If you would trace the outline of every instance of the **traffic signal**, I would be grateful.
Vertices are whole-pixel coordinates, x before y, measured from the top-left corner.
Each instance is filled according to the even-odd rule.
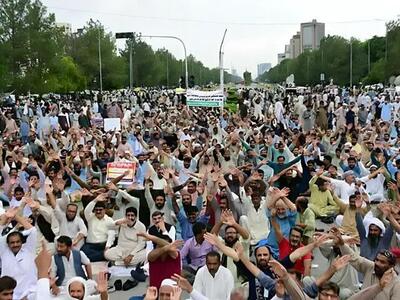
[[[132,32],[119,32],[121,33],[116,33],[115,35],[116,39],[123,39],[121,38],[129,39],[134,38],[134,33]]]

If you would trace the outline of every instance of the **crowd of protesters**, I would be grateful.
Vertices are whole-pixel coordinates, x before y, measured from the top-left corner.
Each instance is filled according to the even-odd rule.
[[[359,299],[400,300],[400,96],[393,90],[348,90],[328,87],[298,95],[270,88],[238,88],[237,112],[222,109],[187,106],[184,94],[164,89],[141,89],[89,94],[37,97],[21,96],[1,108],[0,121],[1,140],[0,145],[0,223],[1,227],[0,254],[1,263],[0,300],[7,299],[97,299],[106,300],[112,292],[122,290],[137,296],[135,289],[141,281],[148,284],[147,293],[130,299],[180,299],[186,297],[194,300],[285,299]],[[120,184],[129,172],[108,180],[107,165],[113,162],[135,163],[134,181],[130,184]],[[130,279],[123,280],[108,270],[129,269]],[[118,129],[104,130],[105,119],[119,119]],[[313,269],[316,254],[323,256],[318,277]],[[107,267],[99,273],[94,267],[99,261]]]

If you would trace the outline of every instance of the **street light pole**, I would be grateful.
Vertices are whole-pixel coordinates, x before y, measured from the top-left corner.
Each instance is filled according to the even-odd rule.
[[[187,91],[188,89],[188,68],[187,57],[187,53],[185,44],[181,38],[175,36],[161,35],[140,35],[140,37],[157,38],[161,38],[174,39],[179,41],[182,45],[184,50],[185,60],[185,85]]]
[[[219,59],[220,77],[220,88],[223,94],[224,90],[224,76],[223,59],[223,54],[222,49],[224,41],[226,35],[227,29],[225,29],[223,37],[220,45],[219,54]]]
[[[353,70],[352,61],[352,42],[350,39],[350,90],[352,87],[352,70],[353,72],[352,68]]]
[[[98,51],[99,67],[99,71],[100,89],[100,93],[102,93],[103,86],[102,85],[102,68],[101,51],[101,42],[100,38],[101,38],[100,34],[101,29],[99,26],[98,37]]]
[[[130,58],[129,62],[130,68],[130,89],[134,88],[133,87],[133,68],[132,51],[133,51],[132,48],[133,48],[132,45],[132,39],[130,39],[130,44],[129,42],[130,48]]]
[[[370,59],[370,40],[368,40],[368,72],[369,74],[371,70]]]

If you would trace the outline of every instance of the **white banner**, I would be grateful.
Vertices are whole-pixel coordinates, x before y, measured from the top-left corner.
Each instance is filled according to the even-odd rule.
[[[223,92],[219,90],[215,91],[206,91],[188,90],[186,94],[186,102],[188,106],[197,107],[220,107],[223,105],[224,101],[224,96]]]
[[[121,129],[121,122],[119,118],[105,118],[104,121],[104,130],[105,132],[112,131],[120,131]]]

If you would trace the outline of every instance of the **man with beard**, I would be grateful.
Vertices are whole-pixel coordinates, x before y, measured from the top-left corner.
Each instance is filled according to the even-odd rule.
[[[238,242],[243,245],[243,248],[248,249],[249,238],[250,236],[247,230],[245,229],[236,222],[231,212],[227,210],[222,212],[220,221],[215,224],[211,231],[211,233],[218,235],[222,226],[225,225],[224,232],[224,236],[223,243],[218,237],[215,241],[219,249],[222,242],[226,247],[234,248]],[[234,283],[235,287],[240,287],[245,279],[242,268],[236,264],[231,257],[224,253],[222,256],[222,260],[221,264],[230,270],[232,274],[234,279]]]
[[[308,207],[309,206],[315,214],[316,217],[330,217],[334,215],[339,211],[339,207],[337,205],[334,201],[331,193],[329,190],[329,181],[325,180],[320,175],[324,172],[321,168],[316,174],[310,181],[309,184],[311,193]]]
[[[359,165],[360,164],[355,157],[351,156],[347,158],[347,166],[344,162],[345,157],[342,157],[340,162],[339,165],[343,172],[352,171],[355,177],[359,178],[361,177],[361,173],[362,171]]]
[[[338,285],[340,289],[339,296],[340,300],[346,300],[353,294],[359,291],[359,282],[357,272],[349,263],[340,270],[335,270],[335,272],[329,281]],[[320,246],[320,250],[322,255],[327,259],[327,265],[332,266],[335,260],[339,257],[343,257],[343,255],[338,245],[337,246],[338,239],[335,237],[333,240],[334,243],[325,243]],[[334,226],[328,233],[336,234],[339,230]],[[357,248],[355,245],[350,246],[353,250]]]
[[[275,295],[275,291],[276,277],[271,269],[270,263],[273,261],[271,253],[271,249],[267,246],[258,246],[255,250],[256,266],[252,263],[244,252],[243,247],[237,244],[235,249],[237,253],[233,258],[236,261],[240,260],[244,265],[248,271],[246,276],[249,280],[249,300],[266,299],[272,299]],[[282,260],[278,261],[287,269],[291,269],[297,260],[308,253],[312,252],[314,248],[318,247],[330,237],[326,235],[322,235],[315,241],[303,247],[297,249]]]
[[[237,163],[237,156],[233,155],[231,155],[231,149],[230,151],[228,146],[227,144],[223,150],[223,154],[222,155],[219,151],[217,154],[218,160],[221,166],[221,171],[224,173],[228,172],[231,169],[236,167]],[[236,161],[235,159],[236,157]]]
[[[362,284],[361,290],[367,289],[369,287],[373,286],[377,289],[374,297],[367,297],[363,299],[388,300],[393,300],[400,299],[400,277],[394,273],[394,278],[385,286],[379,286],[380,280],[385,274],[394,272],[394,267],[396,263],[396,258],[393,253],[385,249],[380,249],[372,260],[363,257],[352,250],[349,246],[345,244],[341,235],[337,232],[336,236],[338,240],[337,243],[343,256],[344,255],[350,254],[352,257],[350,261],[351,266],[364,275],[363,286]],[[361,252],[363,248],[361,244]]]
[[[374,260],[379,252],[385,249],[389,249],[394,231],[390,224],[386,229],[382,221],[377,218],[370,216],[365,217],[364,222],[360,211],[356,212],[356,219],[357,229],[359,234],[360,240],[360,256],[368,259],[372,261]]]
[[[166,202],[165,196],[163,192],[161,193],[155,193],[154,199],[153,197],[150,190],[150,186],[148,182],[149,181],[146,181],[145,188],[145,196],[150,212],[151,216],[155,211],[159,211],[163,213],[165,217],[164,217],[166,222],[170,224],[172,224],[176,221],[174,219],[175,215],[173,211],[170,206]],[[151,224],[151,219],[150,222]]]
[[[67,206],[65,211],[62,211],[62,208],[57,204],[53,207],[55,215],[58,221],[60,226],[60,230],[59,234],[62,236],[66,236],[72,239],[72,247],[76,249],[80,249],[83,245],[84,239],[87,235],[87,228],[84,222],[81,217],[77,214],[78,210],[78,205],[74,203],[69,203]]]
[[[291,187],[290,192],[289,190],[288,198],[294,203],[299,193],[298,185],[302,180],[302,174],[300,170],[298,169],[297,165],[293,165],[287,169],[282,170],[281,172],[276,175],[272,176],[269,182],[270,186],[277,186],[278,188]],[[294,178],[293,174],[293,170],[294,171],[296,172],[296,176]]]
[[[133,207],[128,207],[125,212],[125,218],[114,222],[116,226],[119,226],[118,242],[116,246],[105,251],[104,255],[107,260],[113,262],[117,266],[135,266],[145,261],[145,242],[143,238],[138,236],[137,233],[146,231],[145,225],[137,219],[137,210]]]
[[[367,211],[367,208],[362,208],[362,195],[358,192],[357,192],[349,197],[349,204],[346,204],[339,199],[335,194],[333,189],[331,189],[333,199],[340,208],[339,214],[336,218],[335,222],[340,226],[341,231],[345,234],[358,238],[358,233],[356,223],[356,213],[360,210],[364,215]]]
[[[271,219],[271,223],[275,231],[275,232],[279,247],[279,259],[283,259],[298,248],[305,246],[301,242],[303,235],[303,229],[297,226],[290,228],[289,239],[285,238],[282,234],[279,224],[276,222],[275,217]],[[295,262],[295,265],[293,269],[297,271],[304,276],[310,276],[311,274],[312,253],[307,253],[307,254]]]
[[[371,202],[381,202],[384,198],[384,186],[385,178],[384,174],[386,173],[384,166],[378,169],[376,165],[371,165],[370,167],[370,171],[371,173],[367,176],[360,178],[360,181],[365,183],[366,187],[366,191],[370,197],[369,197]]]
[[[72,249],[72,240],[67,236],[62,235],[57,240],[57,244],[56,248],[57,252],[52,258],[51,271],[51,277],[56,279],[56,280],[51,287],[53,295],[59,295],[63,290],[69,280],[74,277],[80,277],[86,280],[91,289],[91,293],[95,292],[95,282],[91,280],[92,278],[92,271],[90,261],[82,251]],[[82,268],[83,265],[86,271]]]
[[[127,142],[127,135],[122,133],[120,143],[118,144],[117,151],[117,155],[120,157],[124,157],[127,152],[131,154],[132,154],[132,150],[130,145]]]
[[[273,256],[276,257],[279,255],[279,247],[278,243],[279,241],[275,228],[279,228],[279,232],[278,235],[281,235],[285,237],[289,237],[289,233],[291,229],[296,223],[297,211],[296,205],[289,200],[286,195],[278,198],[276,197],[267,203],[268,210],[267,211],[267,216],[272,226],[272,219],[274,219],[279,227],[275,226],[275,227],[273,225],[267,239],[260,241],[259,245],[263,245],[265,244],[269,245],[272,251]],[[287,188],[284,190],[288,190]]]

